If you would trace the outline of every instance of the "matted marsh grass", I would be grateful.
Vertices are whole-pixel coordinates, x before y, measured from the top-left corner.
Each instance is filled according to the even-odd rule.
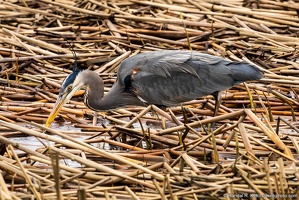
[[[0,161],[0,199],[186,199],[299,199],[299,165],[298,161],[299,147],[298,101],[299,85],[298,39],[299,23],[298,15],[299,3],[288,1],[281,2],[272,0],[248,1],[172,0],[132,1],[118,0],[112,1],[39,0],[0,0],[0,95]],[[54,104],[62,81],[71,71],[74,60],[70,44],[76,52],[79,68],[94,70],[104,78],[106,93],[115,81],[117,68],[124,59],[137,53],[162,49],[186,49],[213,54],[237,61],[245,60],[256,64],[266,75],[263,79],[238,85],[222,93],[222,103],[218,116],[212,118],[214,103],[210,95],[176,107],[163,110],[155,106],[141,107],[129,107],[106,112],[95,113],[82,104],[83,91],[78,92],[72,100],[61,111],[56,121],[61,125],[44,129],[44,124]],[[15,137],[36,137],[34,144],[16,142]],[[216,128],[211,130],[210,125],[216,121]],[[67,125],[75,129],[61,129]]]

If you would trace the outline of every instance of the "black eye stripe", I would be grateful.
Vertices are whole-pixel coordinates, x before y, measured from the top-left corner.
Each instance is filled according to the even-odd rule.
[[[81,71],[75,71],[73,72],[66,77],[63,82],[61,88],[60,93],[64,93],[67,88],[68,90],[68,86],[72,84],[73,84],[74,81],[80,72]]]

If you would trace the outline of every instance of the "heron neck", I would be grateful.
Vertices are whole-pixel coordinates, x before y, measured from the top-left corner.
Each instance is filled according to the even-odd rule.
[[[143,103],[133,94],[126,92],[122,91],[125,90],[117,84],[116,82],[108,93],[104,95],[104,88],[102,78],[98,83],[94,82],[88,84],[85,94],[85,98],[84,99],[85,103],[90,109],[98,111],[101,111],[114,109],[130,105],[137,106],[143,106]]]

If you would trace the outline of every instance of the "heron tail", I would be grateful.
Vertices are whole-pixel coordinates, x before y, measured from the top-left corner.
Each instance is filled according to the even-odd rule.
[[[241,83],[242,82],[254,80],[258,80],[264,77],[263,73],[255,66],[251,64],[244,62],[239,63],[233,62],[234,63],[230,63],[229,67],[230,67],[232,71],[232,75],[235,81],[235,84]]]

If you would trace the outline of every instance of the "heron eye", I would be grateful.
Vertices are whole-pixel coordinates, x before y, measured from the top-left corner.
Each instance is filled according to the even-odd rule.
[[[67,87],[67,91],[71,91],[72,89],[72,85],[70,85]]]

